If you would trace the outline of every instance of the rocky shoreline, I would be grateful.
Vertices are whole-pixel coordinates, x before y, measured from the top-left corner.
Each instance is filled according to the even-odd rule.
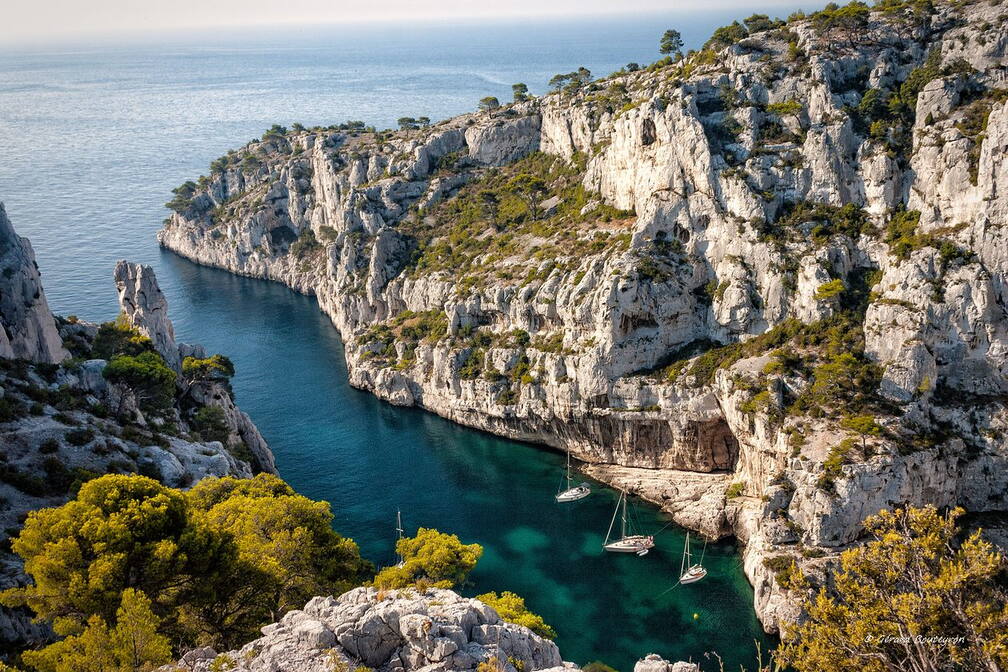
[[[82,482],[106,473],[141,473],[174,487],[187,487],[207,476],[249,477],[260,471],[275,473],[273,454],[251,419],[234,404],[226,379],[190,380],[183,405],[179,400],[152,411],[133,389],[104,375],[109,362],[95,351],[96,345],[110,331],[107,325],[54,317],[50,312],[29,240],[17,235],[0,202],[0,344],[0,443],[3,447],[0,468],[0,543],[0,590],[25,584],[22,560],[9,552],[9,541],[31,511],[64,503]],[[207,357],[202,347],[176,342],[164,298],[151,268],[122,261],[115,268],[114,279],[123,313],[122,329],[147,338],[173,372],[181,375],[185,356]],[[0,650],[18,650],[53,637],[47,624],[33,621],[26,610],[0,608]],[[202,435],[197,413],[210,408],[219,422],[213,441]]]
[[[461,115],[430,127],[378,132],[355,127],[272,129],[258,140],[215,161],[210,174],[177,189],[159,242],[192,261],[278,282],[315,297],[343,337],[351,384],[394,404],[418,406],[465,425],[571,452],[594,478],[628,488],[661,505],[680,524],[714,537],[734,534],[744,545],[744,571],[755,588],[755,610],[768,632],[795,618],[807,591],[829,583],[829,568],[841,550],[858,539],[864,517],[895,504],[960,505],[973,512],[1004,512],[1006,499],[1008,237],[1008,120],[1005,22],[996,2],[940,3],[924,14],[908,4],[865,13],[855,30],[825,12],[780,23],[760,19],[719,34],[680,64],[671,60],[598,80],[573,72],[563,90],[488,113]],[[793,588],[780,569],[794,561],[812,589]]]

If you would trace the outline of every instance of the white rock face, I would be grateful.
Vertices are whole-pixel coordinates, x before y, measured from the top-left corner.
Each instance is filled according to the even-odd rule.
[[[0,395],[9,416],[0,421],[0,445],[6,471],[23,477],[0,482],[0,528],[3,542],[20,527],[28,511],[64,504],[74,480],[88,474],[142,473],[173,487],[185,488],[208,476],[249,478],[258,470],[276,472],[272,453],[249,417],[237,408],[225,386],[219,382],[195,385],[192,389],[195,405],[220,405],[233,438],[244,442],[255,459],[253,464],[237,458],[219,441],[201,441],[191,433],[179,405],[146,417],[127,387],[109,383],[102,374],[108,362],[102,359],[67,359],[64,342],[78,354],[89,351],[100,327],[83,321],[63,321],[59,329],[46,304],[29,242],[15,234],[0,204],[0,306],[6,350],[0,349],[0,357],[21,359],[29,362],[8,362],[0,370]],[[180,353],[205,356],[201,347],[175,343],[165,299],[150,268],[119,262],[116,277],[123,308],[131,322],[152,340],[177,368]],[[0,608],[0,642],[6,650],[24,649],[51,640],[54,635],[46,624],[34,622],[26,609]],[[28,582],[19,557],[0,551],[0,590]]]
[[[114,278],[119,297],[120,306],[129,323],[141,333],[151,339],[155,349],[171,367],[180,372],[180,361],[178,345],[175,340],[173,325],[168,317],[168,304],[157,282],[153,269],[149,266],[130,263],[121,259],[115,267]]]
[[[25,359],[45,363],[57,363],[68,357],[45,297],[33,250],[29,241],[16,234],[3,206],[0,202],[0,273],[3,290],[0,297],[0,357]]]
[[[380,592],[373,588],[357,588],[337,597],[314,597],[303,609],[287,612],[279,622],[262,627],[263,637],[248,643],[240,649],[222,654],[235,663],[234,669],[251,672],[274,670],[297,670],[307,672],[331,672],[335,660],[347,664],[350,670],[363,665],[382,672],[421,670],[473,670],[481,663],[496,659],[503,670],[515,672],[515,663],[525,670],[535,671],[558,668],[564,665],[556,645],[524,627],[504,622],[493,609],[474,599],[463,598],[450,590],[432,589],[422,594],[412,590]],[[214,651],[201,650],[187,658],[195,672],[205,672],[218,656]]]
[[[861,520],[882,508],[910,504],[964,505],[975,511],[1004,511],[1008,493],[1005,394],[1008,389],[1008,107],[995,92],[1007,82],[1003,22],[995,5],[937,3],[927,34],[914,28],[899,14],[873,13],[864,34],[841,47],[806,20],[751,37],[716,54],[716,62],[623,74],[486,115],[464,115],[423,130],[381,137],[319,130],[287,134],[293,153],[255,143],[243,150],[267,157],[254,171],[232,166],[218,175],[157,234],[162,245],[196,261],[277,281],[316,297],[345,340],[350,383],[394,404],[419,406],[462,424],[571,452],[600,478],[625,485],[665,507],[679,523],[715,536],[733,534],[747,544],[743,558],[765,628],[796,617],[802,596],[781,586],[763,561],[778,554],[796,558],[802,570],[819,574],[861,532]],[[580,178],[579,220],[561,220],[556,238],[545,225],[520,246],[516,232],[487,214],[485,230],[457,232],[451,213],[440,222],[438,206],[496,168],[539,150],[527,165],[560,156]],[[866,409],[854,384],[844,402],[811,413],[800,403],[823,396],[824,365],[840,366],[843,347],[861,368],[845,375],[877,398]],[[930,77],[905,115],[884,117],[873,129],[869,94],[899,90],[912,74]],[[429,271],[416,262],[431,245],[465,249],[471,237],[485,245],[468,264],[486,271],[478,278],[450,265]],[[423,314],[443,316],[444,331],[409,341],[402,325]],[[870,413],[886,431],[862,438],[837,423],[847,414]],[[712,360],[711,347],[762,338],[763,350]],[[552,191],[531,201],[546,218],[570,205]],[[852,318],[857,341],[829,347],[828,342]],[[292,241],[311,230],[318,247],[291,251]],[[778,348],[803,362],[791,371],[772,355]],[[814,325],[817,343],[796,334],[798,324]],[[520,274],[507,274],[515,258],[527,263]],[[479,371],[466,370],[478,353]]]
[[[287,670],[302,672],[328,672],[345,664],[350,670],[364,665],[379,672],[408,672],[416,670],[469,671],[486,662],[502,672],[579,672],[580,667],[563,661],[556,645],[522,626],[503,621],[493,609],[477,600],[465,598],[450,590],[430,589],[420,595],[416,590],[378,591],[373,588],[357,588],[335,598],[318,596],[309,601],[302,610],[289,611],[278,622],[262,627],[263,636],[235,650],[220,654],[206,647],[187,652],[178,663],[160,668],[160,672],[183,669],[195,672],[208,672],[215,663],[240,672],[275,672]],[[635,665],[634,672],[699,672],[698,665],[682,662],[670,663],[652,653]]]

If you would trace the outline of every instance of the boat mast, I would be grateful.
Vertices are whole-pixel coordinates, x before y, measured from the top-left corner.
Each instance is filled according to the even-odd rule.
[[[626,534],[626,524],[627,520],[626,513],[626,491],[623,491],[621,499],[622,499],[622,538],[625,539],[627,535]]]
[[[401,510],[397,510],[397,542],[396,546],[397,550],[397,555],[400,565],[403,561],[403,557],[398,551],[398,541],[402,540],[404,531],[402,527],[401,518]]]
[[[567,455],[567,468],[566,475],[567,485],[567,489],[571,489],[571,474],[570,453],[568,450]]]
[[[682,558],[680,574],[682,576],[684,573],[687,566],[687,560],[690,556],[689,545],[689,532],[687,531],[685,542],[683,558]]]

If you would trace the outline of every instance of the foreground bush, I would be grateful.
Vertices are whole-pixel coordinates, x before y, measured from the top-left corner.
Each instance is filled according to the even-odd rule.
[[[157,632],[179,647],[202,644],[229,648],[255,636],[259,626],[276,619],[280,610],[303,605],[311,595],[341,592],[370,578],[370,564],[361,560],[355,543],[332,532],[329,505],[299,496],[276,476],[261,474],[252,480],[207,479],[185,494],[142,476],[106,475],[83,484],[77,498],[57,508],[43,509],[30,514],[20,535],[12,543],[13,551],[22,557],[33,585],[0,592],[0,601],[9,606],[27,605],[42,619],[49,620],[58,634],[70,638],[38,652],[37,662],[61,657],[51,647],[83,646],[102,635],[101,627],[118,628],[118,613],[132,589],[148,597]]]
[[[403,558],[402,565],[383,569],[374,580],[374,585],[379,588],[392,589],[403,588],[421,582],[435,587],[450,588],[462,584],[475,566],[483,551],[479,544],[463,545],[456,535],[442,533],[434,529],[419,528],[416,537],[400,539],[397,543],[397,551]]]
[[[1006,557],[975,533],[958,545],[956,519],[963,513],[960,508],[943,517],[932,507],[885,512],[864,521],[872,541],[843,553],[834,596],[822,591],[805,605],[809,619],[786,630],[784,644],[777,650],[777,661],[799,672],[866,672],[897,670],[1008,670],[1008,600],[1005,593]]]
[[[479,595],[475,598],[493,608],[503,620],[526,627],[542,637],[549,639],[555,639],[557,635],[556,631],[544,621],[542,617],[532,612],[526,607],[524,599],[515,593],[506,591],[498,595],[494,592]]]

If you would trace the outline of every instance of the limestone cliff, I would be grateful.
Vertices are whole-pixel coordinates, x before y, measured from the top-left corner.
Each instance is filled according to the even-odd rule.
[[[210,174],[177,189],[159,242],[194,261],[280,282],[315,296],[344,336],[351,383],[395,404],[419,406],[473,427],[570,451],[602,480],[626,485],[668,509],[679,522],[713,536],[735,534],[746,544],[744,560],[765,628],[795,617],[798,598],[781,569],[795,559],[814,585],[826,583],[836,553],[859,537],[862,518],[892,504],[958,504],[976,512],[1005,510],[1008,262],[1008,72],[1005,61],[1008,27],[1000,2],[885,3],[885,10],[839,13],[829,10],[780,22],[758,17],[719,30],[701,51],[595,80],[573,72],[559,91],[494,112],[463,115],[429,127],[372,133],[353,124],[327,128],[272,129],[262,138],[214,162]]]
[[[83,481],[107,473],[141,473],[174,487],[187,487],[206,476],[251,477],[255,471],[275,471],[272,453],[250,419],[235,406],[225,382],[211,378],[188,381],[163,408],[144,404],[135,390],[106,374],[109,362],[101,357],[106,344],[116,335],[115,327],[53,317],[47,306],[28,241],[16,235],[0,205],[0,262],[5,270],[0,280],[0,307],[9,349],[0,351],[0,525],[0,590],[27,581],[20,560],[9,553],[9,537],[17,533],[28,511],[63,503]],[[164,359],[175,370],[182,371],[179,352],[205,357],[201,347],[175,343],[165,299],[150,268],[120,262],[115,275],[126,320],[151,342],[158,352],[174,352],[174,360]],[[50,637],[47,626],[32,622],[25,610],[0,608],[0,651],[24,648]],[[220,428],[204,420],[199,411],[219,407]]]
[[[187,671],[200,672],[216,669],[231,669],[244,672],[295,670],[302,672],[327,672],[364,667],[382,672],[409,672],[415,670],[461,671],[488,667],[499,672],[529,671],[578,672],[578,666],[563,662],[556,645],[522,626],[503,621],[492,608],[475,599],[468,599],[444,589],[384,591],[359,587],[338,597],[315,597],[301,610],[288,611],[278,622],[262,627],[263,636],[234,651],[219,653],[207,647],[188,652],[175,664],[161,668],[161,672]],[[637,664],[634,672],[697,672],[697,666],[683,662],[671,664],[652,654]]]
[[[2,274],[4,291],[0,295],[0,357],[15,357],[45,363],[57,363],[68,356],[59,336],[56,325],[47,303],[30,241],[16,234],[7,216],[3,203],[0,203],[0,274]]]

